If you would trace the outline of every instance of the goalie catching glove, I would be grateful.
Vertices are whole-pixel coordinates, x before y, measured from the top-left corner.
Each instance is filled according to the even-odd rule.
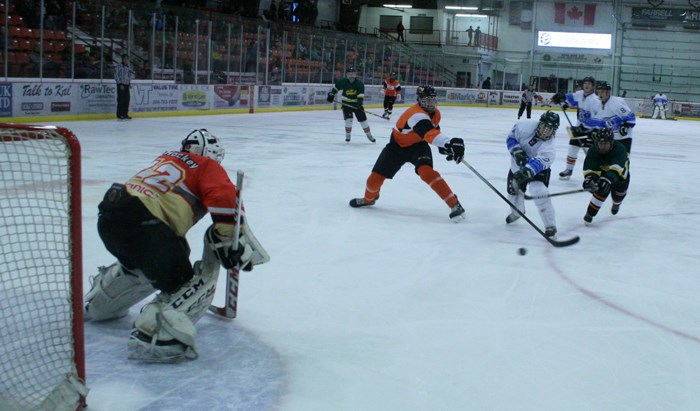
[[[439,153],[445,155],[448,161],[453,161],[453,159],[456,163],[460,163],[464,159],[465,147],[463,139],[459,138],[452,138],[449,142],[445,144],[444,148],[438,148]]]
[[[247,245],[239,243],[236,250],[233,249],[233,238],[227,236],[223,236],[217,232],[215,226],[211,226],[207,230],[205,237],[209,245],[215,253],[222,266],[227,269],[231,269],[240,264],[241,269],[245,271],[252,271],[252,264],[250,264],[250,255],[253,253]]]

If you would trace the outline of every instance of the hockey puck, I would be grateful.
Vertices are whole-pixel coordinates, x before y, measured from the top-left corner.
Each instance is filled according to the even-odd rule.
[[[527,254],[527,249],[522,247],[518,249],[518,251],[519,255],[523,256]]]

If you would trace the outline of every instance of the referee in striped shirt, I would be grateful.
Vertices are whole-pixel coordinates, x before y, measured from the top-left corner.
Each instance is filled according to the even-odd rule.
[[[117,85],[117,118],[120,120],[129,120],[132,118],[128,115],[130,100],[130,84],[132,77],[133,79],[134,72],[129,63],[129,59],[128,54],[122,54],[122,62],[115,64],[115,77]]]

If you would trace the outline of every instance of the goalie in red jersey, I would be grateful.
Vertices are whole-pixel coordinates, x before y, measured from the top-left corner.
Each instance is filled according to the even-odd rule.
[[[158,295],[142,309],[135,321],[128,346],[130,358],[158,362],[170,362],[197,358],[194,324],[204,315],[214,296],[220,265],[228,269],[237,265],[247,270],[268,260],[267,254],[243,222],[238,247],[232,247],[237,217],[237,191],[221,164],[225,152],[218,138],[204,129],[192,131],[182,142],[181,149],[163,152],[146,168],[138,172],[124,184],[113,184],[99,205],[98,232],[107,250],[119,260],[108,267],[102,267],[92,281],[92,287],[85,297],[85,318],[94,321],[112,320],[127,315],[129,308],[159,290]],[[192,266],[189,259],[190,249],[185,235],[209,211],[214,224],[206,230],[204,256]]]

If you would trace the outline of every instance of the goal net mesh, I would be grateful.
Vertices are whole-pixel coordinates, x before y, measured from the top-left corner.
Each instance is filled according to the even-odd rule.
[[[82,303],[80,211],[79,146],[76,139],[68,130],[52,127],[30,127],[0,124],[0,331],[0,410],[76,410],[86,393],[84,385],[82,311],[78,310]]]

